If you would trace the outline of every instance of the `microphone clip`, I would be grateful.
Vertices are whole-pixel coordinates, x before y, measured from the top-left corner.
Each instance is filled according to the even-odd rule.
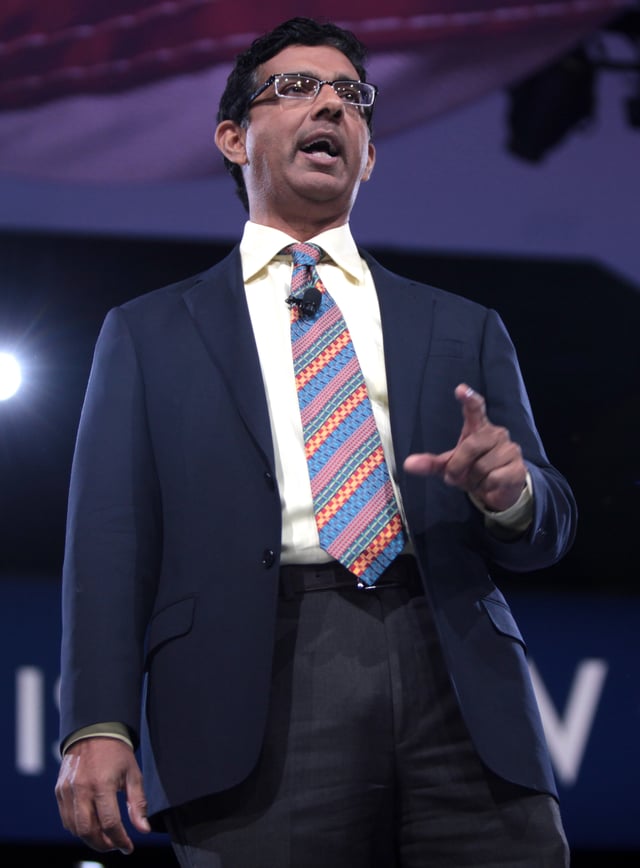
[[[301,319],[309,319],[315,316],[321,304],[322,298],[322,292],[314,286],[306,289],[302,296],[298,297],[291,295],[286,299],[286,303],[290,308],[297,307],[298,314]]]

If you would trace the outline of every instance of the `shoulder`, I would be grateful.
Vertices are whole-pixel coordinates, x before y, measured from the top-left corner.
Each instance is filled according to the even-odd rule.
[[[193,329],[193,322],[190,310],[192,299],[210,299],[225,286],[242,285],[239,251],[235,248],[226,257],[207,270],[133,298],[109,310],[102,325],[98,339],[99,348],[122,341],[131,342],[138,347],[149,347],[167,345],[191,334]]]

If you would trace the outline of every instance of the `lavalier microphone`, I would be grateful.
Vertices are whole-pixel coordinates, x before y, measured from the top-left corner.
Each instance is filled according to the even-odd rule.
[[[322,294],[320,290],[315,287],[311,287],[305,290],[301,297],[297,297],[292,294],[286,299],[286,303],[290,308],[297,307],[299,318],[306,319],[315,316],[321,304],[322,298]]]

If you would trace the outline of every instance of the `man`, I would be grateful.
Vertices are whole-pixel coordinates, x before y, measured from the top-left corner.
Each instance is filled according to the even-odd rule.
[[[360,183],[370,177],[376,156],[369,129],[376,88],[366,83],[362,47],[352,35],[331,25],[295,18],[260,39],[238,59],[221,101],[216,140],[251,215],[239,248],[209,271],[111,311],[100,336],[82,416],[71,484],[64,594],[62,713],[63,762],[56,791],[63,824],[93,847],[132,851],[115,795],[124,790],[135,828],[167,827],[181,865],[266,868],[566,865],[566,847],[557,811],[553,780],[517,626],[487,570],[491,561],[517,571],[543,567],[559,559],[574,538],[575,507],[567,484],[548,462],[536,432],[511,343],[495,312],[389,273],[355,247],[347,223]],[[349,357],[336,377],[356,384],[348,399],[328,375],[322,387],[334,399],[331,411],[305,390],[338,342]],[[333,318],[340,335],[315,356],[321,321]],[[354,411],[363,417],[334,447],[332,438]],[[360,425],[373,449],[358,464]],[[132,751],[141,742],[144,783]]]

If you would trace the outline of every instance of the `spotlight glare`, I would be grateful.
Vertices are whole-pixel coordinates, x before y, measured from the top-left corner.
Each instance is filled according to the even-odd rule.
[[[22,376],[20,366],[16,358],[12,354],[5,352],[0,352],[0,401],[7,400],[14,396],[20,387],[22,380]]]

